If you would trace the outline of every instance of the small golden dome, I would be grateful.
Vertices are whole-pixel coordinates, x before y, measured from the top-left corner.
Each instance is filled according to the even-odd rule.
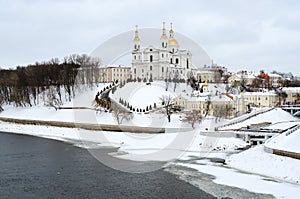
[[[167,34],[166,36],[165,22],[163,22],[163,29],[162,27],[163,32],[161,38],[162,39],[168,39]]]
[[[161,39],[168,39],[168,38],[166,34],[162,34]]]
[[[140,41],[140,39],[138,35],[138,25],[136,25],[135,35],[134,40],[135,41]]]
[[[134,41],[140,41],[140,38],[137,36],[135,36],[134,39]]]
[[[169,38],[168,44],[171,45],[178,45],[178,43],[176,39],[172,38],[170,40]]]

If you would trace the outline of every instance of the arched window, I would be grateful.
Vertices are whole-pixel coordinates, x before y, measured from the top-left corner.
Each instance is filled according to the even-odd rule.
[[[170,58],[170,62],[172,65],[172,58]]]
[[[150,55],[150,62],[154,61],[153,60],[153,55]]]
[[[134,60],[136,60],[136,54],[134,57]]]
[[[162,67],[162,74],[164,71],[164,67]]]
[[[136,74],[136,68],[134,68],[134,74]]]
[[[150,70],[152,70],[152,65],[150,65]]]
[[[178,64],[179,63],[179,59],[177,57],[176,59],[176,64]]]
[[[186,65],[187,63],[186,68],[189,69],[189,59],[187,59]]]
[[[163,57],[161,58],[164,58],[164,54],[160,55]]]

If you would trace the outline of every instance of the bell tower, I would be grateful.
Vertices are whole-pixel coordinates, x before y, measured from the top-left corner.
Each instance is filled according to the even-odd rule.
[[[168,47],[170,52],[175,53],[178,51],[179,45],[177,41],[174,37],[174,32],[172,28],[172,23],[170,23],[170,28],[169,32],[170,36],[168,42]]]
[[[163,31],[160,39],[161,47],[162,49],[166,49],[167,48],[168,38],[166,34],[165,22],[163,22],[163,27],[162,31]]]
[[[140,43],[141,43],[138,33],[138,25],[136,25],[135,36],[133,40],[133,49],[137,51],[140,50]]]

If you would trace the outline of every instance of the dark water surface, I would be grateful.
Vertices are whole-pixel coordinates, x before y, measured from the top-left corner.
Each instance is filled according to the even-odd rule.
[[[0,198],[102,198],[201,198],[208,199],[214,197],[191,185],[181,180],[177,179],[175,175],[159,170],[154,172],[137,174],[123,172],[112,169],[102,164],[92,157],[88,151],[63,142],[56,141],[27,136],[4,133],[0,133]]]

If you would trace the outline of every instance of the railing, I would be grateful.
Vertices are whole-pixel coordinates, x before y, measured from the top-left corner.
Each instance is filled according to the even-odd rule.
[[[255,112],[252,114],[250,113],[247,117],[237,120],[233,122],[228,123],[217,127],[214,129],[219,130],[221,128],[222,128],[236,124],[243,122],[247,120],[260,114],[268,112],[274,109],[275,108],[269,108],[269,109],[257,112]]]
[[[287,131],[286,131],[285,135],[287,136],[299,129],[300,129],[300,125],[296,125],[293,127]]]

